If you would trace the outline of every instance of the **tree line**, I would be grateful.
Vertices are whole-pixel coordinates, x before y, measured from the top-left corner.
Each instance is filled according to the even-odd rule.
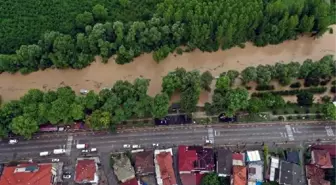
[[[136,57],[143,53],[153,52],[153,59],[159,62],[176,49],[181,50],[180,46],[187,46],[185,52],[198,48],[204,51],[216,51],[220,49],[226,49],[236,46],[244,47],[245,42],[250,41],[259,46],[270,44],[277,44],[289,39],[295,39],[299,34],[310,33],[314,36],[320,36],[326,31],[331,23],[330,5],[323,0],[306,0],[290,1],[268,0],[248,0],[244,1],[224,0],[209,1],[199,0],[188,1],[184,0],[151,0],[137,4],[129,0],[122,0],[117,3],[113,1],[112,4],[117,6],[104,6],[104,3],[95,5],[91,9],[86,6],[75,11],[72,16],[65,18],[65,23],[71,31],[56,29],[45,28],[42,37],[38,39],[34,37],[35,44],[28,42],[16,49],[15,53],[0,55],[0,71],[28,73],[34,71],[51,67],[62,68],[74,68],[79,69],[85,67],[91,63],[95,55],[101,55],[105,63],[110,56],[116,54],[116,63],[121,64],[130,62]],[[157,4],[156,8],[150,14],[148,6]],[[13,47],[5,42],[1,47]],[[57,28],[58,23],[50,23]],[[132,6],[127,12],[126,8]],[[130,13],[131,10],[138,13]],[[11,48],[6,51],[13,51]],[[8,36],[12,38],[13,34]],[[129,15],[125,15],[128,11]]]

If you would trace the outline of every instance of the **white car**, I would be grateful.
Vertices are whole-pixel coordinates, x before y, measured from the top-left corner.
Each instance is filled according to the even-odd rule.
[[[88,153],[90,151],[88,150],[82,150],[82,153]]]
[[[124,143],[123,148],[130,148],[130,145],[129,144],[125,144]]]
[[[206,140],[205,143],[208,144],[212,144],[214,142],[211,140]]]
[[[153,147],[158,147],[159,145],[159,143],[153,143],[153,145],[152,143]]]
[[[80,94],[81,94],[85,95],[89,93],[89,90],[84,89],[80,89]]]
[[[97,152],[97,148],[92,148],[91,147],[90,152]]]
[[[54,159],[53,157],[52,162],[59,162],[59,159],[55,158]]]
[[[132,145],[132,148],[135,149],[140,148],[140,145]]]
[[[70,179],[71,177],[71,175],[67,174],[62,176],[64,177],[62,178],[66,179]]]
[[[19,141],[16,139],[10,139],[8,143],[11,144],[15,144]]]

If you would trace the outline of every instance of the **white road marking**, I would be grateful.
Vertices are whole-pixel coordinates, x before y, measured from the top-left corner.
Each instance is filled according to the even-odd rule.
[[[285,125],[286,130],[287,132],[288,138],[290,141],[294,141],[294,138],[292,130],[290,125]]]
[[[72,135],[69,135],[67,140],[66,151],[66,155],[70,156],[72,147],[73,137]]]
[[[208,137],[210,141],[212,141],[213,144],[214,142],[214,133],[213,128],[208,128]]]
[[[329,126],[325,126],[326,131],[328,136],[334,137],[335,136],[333,131],[331,127]]]

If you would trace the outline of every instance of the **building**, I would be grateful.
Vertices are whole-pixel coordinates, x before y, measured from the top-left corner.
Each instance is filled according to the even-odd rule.
[[[304,179],[304,175],[300,166],[296,164],[287,162],[288,161],[280,161],[279,172],[279,184],[288,185],[305,185]]]
[[[136,174],[140,175],[141,176],[150,174],[154,174],[155,173],[154,158],[154,151],[150,150],[152,151],[146,151],[134,153],[133,156],[135,163],[135,168]]]
[[[286,154],[286,161],[291,163],[300,164],[300,162],[299,153],[295,151],[288,151],[284,154]]]
[[[252,162],[248,164],[248,185],[257,185],[262,183],[263,181],[263,161],[258,161],[260,162]]]
[[[326,150],[312,150],[311,153],[311,164],[316,165],[316,166],[324,169],[328,169],[333,168],[332,161],[331,163],[331,158],[329,152]]]
[[[311,147],[313,151],[314,150],[324,150],[328,151],[331,157],[334,158],[336,157],[336,146],[335,144],[331,145],[333,144],[329,145],[314,145]]]
[[[247,183],[247,168],[244,166],[233,166],[233,174],[231,180],[231,185],[246,185]]]
[[[89,183],[94,185],[98,184],[99,181],[98,168],[99,159],[95,157],[92,157],[88,158],[78,158],[76,164],[75,173],[75,177],[74,179],[76,183],[81,184],[85,184]]]
[[[8,166],[4,167],[2,175],[0,178],[0,184],[3,185],[55,185],[57,182],[56,178],[58,170],[57,171],[58,166],[57,164],[47,163],[38,164],[34,163],[30,163],[28,164],[20,164],[16,166]]]
[[[257,150],[253,151],[247,151],[246,154],[246,161],[249,162],[255,162],[260,161],[262,160],[260,154],[261,153]]]
[[[189,174],[180,174],[180,178],[183,185],[197,185],[201,184],[202,178],[206,175],[202,173],[191,173]]]
[[[325,180],[325,174],[324,170],[313,165],[307,165],[305,166],[306,170],[306,174],[308,185],[330,185],[330,182]]]
[[[120,184],[121,185],[140,185],[140,184],[137,180],[136,178],[132,178],[132,179],[126,181]]]
[[[244,153],[233,153],[232,156],[232,165],[237,166],[244,166],[245,164],[245,159],[244,161],[245,156],[244,158]]]
[[[154,152],[155,158],[154,158],[156,177],[158,185],[177,185],[176,179],[173,167],[173,153],[171,148],[164,150],[155,150]]]
[[[270,173],[269,180],[272,181],[278,181],[279,179],[279,158],[275,157],[272,156],[270,162]]]
[[[179,158],[179,162],[178,167],[179,165],[179,171],[181,174],[183,173],[200,172],[205,173],[214,171],[215,164],[214,163],[214,153],[212,148],[205,148],[201,146],[179,146],[178,151]]]
[[[218,174],[218,176],[223,177],[231,176],[232,172],[232,152],[230,150],[224,149],[218,149],[217,154],[217,161],[216,170]]]
[[[119,154],[112,155],[113,165],[114,172],[118,180],[123,183],[131,179],[135,178],[135,172],[133,167],[132,167],[130,159],[124,154],[122,153],[117,153]]]

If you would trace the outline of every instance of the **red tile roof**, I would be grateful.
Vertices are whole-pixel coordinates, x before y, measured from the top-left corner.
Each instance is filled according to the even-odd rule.
[[[181,181],[183,185],[197,185],[201,184],[201,181],[205,174],[195,173],[191,173],[189,174],[180,174]]]
[[[312,163],[310,164],[313,164],[321,168],[333,168],[333,166],[331,162],[331,158],[329,152],[325,150],[313,150],[312,153]]]
[[[175,176],[174,171],[172,164],[173,164],[172,155],[169,153],[171,152],[162,152],[156,155],[156,159],[160,168],[161,177],[163,182],[163,185],[172,185],[177,184]]]
[[[135,169],[137,173],[137,174],[142,175],[153,173],[155,172],[154,159],[154,151],[142,151],[144,152],[140,152],[134,153],[135,165]]]
[[[314,149],[327,150],[329,152],[330,156],[335,157],[336,155],[336,146],[335,144],[333,145],[313,145],[312,148]]]
[[[91,159],[82,159],[84,160],[79,160],[77,161],[75,179],[76,182],[91,181],[93,181],[95,176],[96,170],[96,168],[95,161]]]
[[[233,153],[232,155],[232,159],[235,160],[239,160],[243,161],[243,155],[239,153]]]
[[[37,168],[37,171],[31,172],[14,172],[16,168],[31,167],[32,167],[32,164],[23,164],[25,165],[21,165],[13,167],[5,167],[2,175],[0,179],[0,184],[3,185],[49,185],[51,184],[52,176],[52,171],[51,173],[52,165],[50,164],[34,164],[34,168],[38,167]]]
[[[119,185],[138,185],[138,182],[136,178],[134,178],[132,179],[127,181]]]
[[[330,185],[330,182],[325,180],[324,181],[325,174],[324,170],[313,165],[306,165],[306,176],[308,180],[308,184],[311,185]]]
[[[244,166],[233,166],[233,185],[246,185],[247,183],[247,168]]]
[[[183,171],[190,171],[194,170],[194,163],[197,159],[197,155],[195,150],[188,150],[188,147],[183,145],[178,147],[178,162],[179,160],[178,167],[180,172]]]

